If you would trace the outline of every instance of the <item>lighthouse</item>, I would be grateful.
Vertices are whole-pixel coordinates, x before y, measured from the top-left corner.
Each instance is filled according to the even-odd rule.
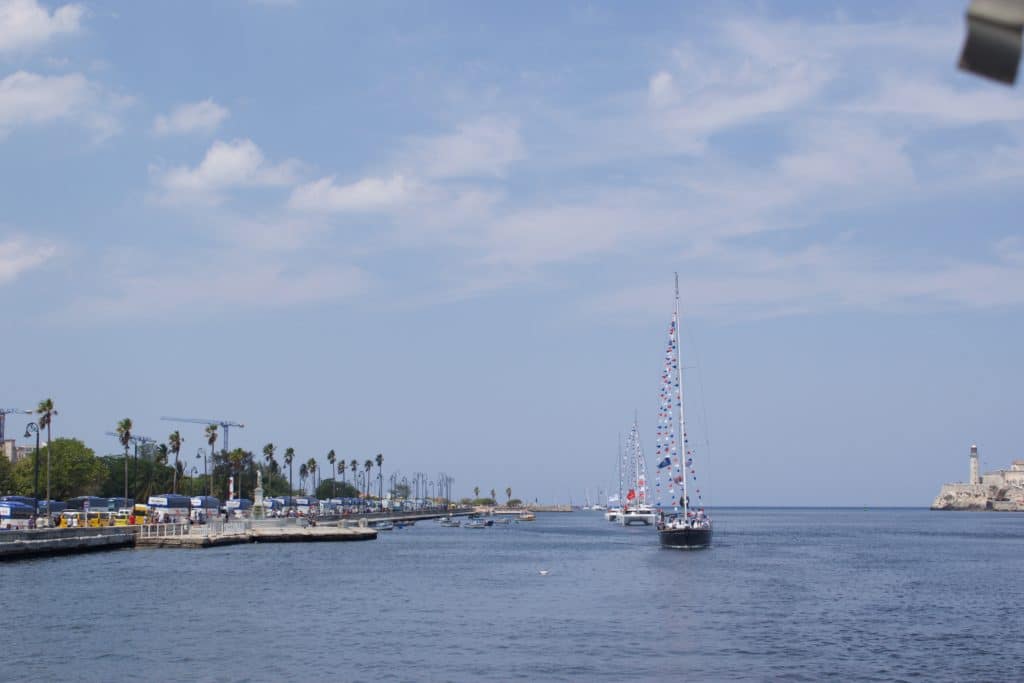
[[[978,447],[973,443],[970,448],[970,475],[969,484],[981,484],[981,479],[979,470]]]

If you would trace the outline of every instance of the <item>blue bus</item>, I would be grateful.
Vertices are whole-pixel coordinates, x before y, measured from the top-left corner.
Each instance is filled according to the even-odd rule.
[[[13,529],[20,529],[34,527],[35,511],[35,506],[13,501],[0,502],[0,529],[8,530]]]

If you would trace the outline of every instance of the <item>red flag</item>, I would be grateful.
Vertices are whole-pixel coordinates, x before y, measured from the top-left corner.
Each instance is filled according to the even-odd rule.
[[[627,494],[626,498],[628,499],[626,500],[633,500],[636,496],[634,489],[630,489]]]

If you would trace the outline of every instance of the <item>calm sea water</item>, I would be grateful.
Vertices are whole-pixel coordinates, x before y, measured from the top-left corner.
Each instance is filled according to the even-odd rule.
[[[204,550],[138,550],[0,564],[4,644],[0,670],[2,680],[554,681],[685,680],[1023,680],[1024,515],[903,510],[732,509],[716,511],[716,547],[705,552],[660,550],[654,530],[610,525],[598,513],[540,514],[536,522],[479,530],[442,528],[431,522],[383,534],[377,542],[239,546]]]

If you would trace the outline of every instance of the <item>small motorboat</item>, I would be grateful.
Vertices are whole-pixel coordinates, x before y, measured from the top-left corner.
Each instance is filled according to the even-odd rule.
[[[462,521],[449,517],[444,517],[439,520],[440,525],[444,527],[460,527]]]
[[[379,531],[389,530],[393,530],[395,527],[394,523],[390,520],[381,520],[374,523],[373,528]]]
[[[466,522],[464,528],[479,529],[485,528],[489,525],[482,519],[476,518],[478,519],[471,519]]]

